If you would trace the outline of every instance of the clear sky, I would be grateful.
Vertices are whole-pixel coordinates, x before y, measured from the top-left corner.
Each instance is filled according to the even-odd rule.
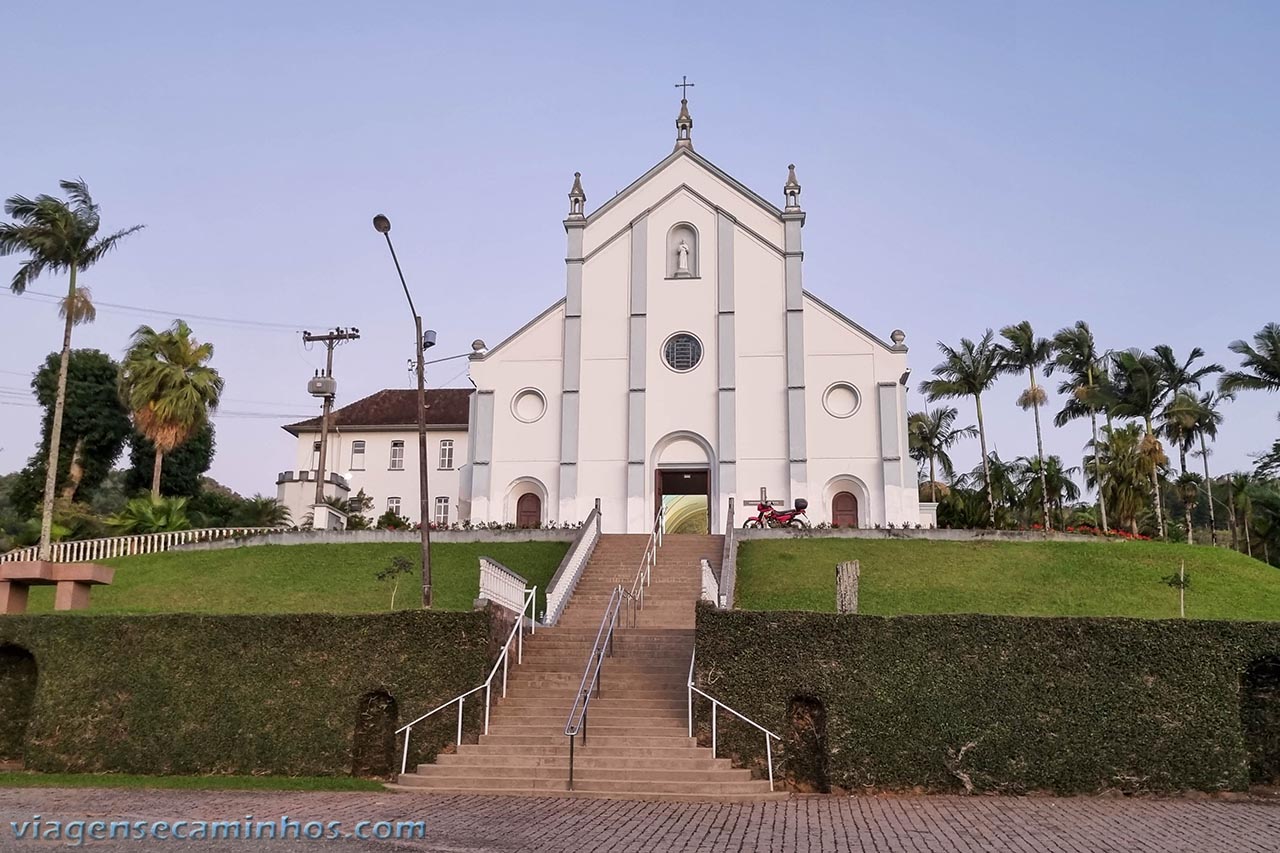
[[[1028,318],[1043,335],[1083,317],[1106,347],[1202,346],[1213,360],[1236,363],[1226,344],[1280,318],[1280,4],[1272,3],[689,3],[310,3],[25,3],[3,10],[5,98],[0,111],[0,194],[55,192],[58,178],[84,176],[103,208],[106,227],[148,226],[83,278],[102,307],[96,324],[76,329],[75,344],[120,355],[138,322],[163,325],[180,315],[216,346],[215,363],[227,380],[213,475],[243,493],[274,492],[275,472],[293,467],[293,442],[278,424],[319,412],[304,387],[323,354],[303,349],[298,331],[336,324],[360,327],[365,337],[338,350],[340,404],[384,387],[409,387],[412,324],[372,214],[388,213],[406,274],[442,356],[466,352],[475,337],[495,344],[563,294],[565,195],[578,169],[593,209],[671,150],[681,74],[689,74],[696,150],[778,204],[788,162],[796,162],[807,212],[805,286],[878,334],[905,329],[916,383],[938,360],[934,344]],[[38,412],[19,394],[42,357],[60,344],[60,320],[46,298],[0,296],[0,472],[20,468],[37,443]],[[1221,469],[1243,467],[1277,435],[1280,398],[1253,394],[1230,406],[1213,463]],[[1022,380],[1007,378],[987,403],[992,444],[1005,458],[1034,452],[1031,418],[1013,405]],[[1046,447],[1078,465],[1088,426],[1050,431]],[[464,385],[465,360],[432,368],[430,385]],[[956,454],[964,469],[978,463],[976,440]],[[0,281],[8,283],[18,259],[0,259]],[[103,304],[160,308],[145,315]],[[66,282],[48,279],[37,290],[58,292]]]

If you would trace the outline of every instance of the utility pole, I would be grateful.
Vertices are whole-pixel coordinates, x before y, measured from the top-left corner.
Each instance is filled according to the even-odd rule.
[[[333,379],[333,350],[341,343],[360,338],[359,330],[337,327],[326,334],[314,335],[304,330],[303,337],[304,343],[323,343],[327,349],[325,374],[315,376],[308,384],[308,390],[314,396],[323,397],[323,404],[318,457],[315,504],[322,504],[325,500],[324,489],[326,473],[327,438],[333,401],[336,394],[336,383]]]

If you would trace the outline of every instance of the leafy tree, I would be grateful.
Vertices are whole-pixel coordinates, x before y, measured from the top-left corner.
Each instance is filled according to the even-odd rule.
[[[1154,425],[1154,418],[1171,392],[1165,363],[1160,358],[1137,349],[1132,349],[1112,354],[1114,383],[1111,410],[1117,417],[1138,419],[1144,423],[1145,431],[1140,450],[1147,459],[1146,469],[1149,473],[1151,502],[1156,516],[1156,527],[1158,536],[1165,539],[1165,526],[1160,490],[1159,471],[1167,461]]]
[[[372,510],[374,505],[373,499],[366,494],[362,488],[356,494],[348,499],[346,508],[347,516],[347,530],[362,530],[369,529],[371,525],[370,520],[366,514]]]
[[[909,454],[919,463],[928,462],[931,495],[930,501],[937,502],[937,476],[936,467],[940,465],[944,475],[949,481],[954,475],[954,466],[947,452],[962,439],[977,436],[976,426],[954,427],[959,412],[953,407],[941,407],[928,411],[910,413],[908,417]]]
[[[0,258],[22,253],[27,256],[13,277],[10,287],[15,294],[21,294],[43,274],[68,273],[68,291],[61,303],[60,314],[65,321],[49,440],[41,522],[39,557],[48,560],[52,528],[57,474],[61,457],[61,435],[68,377],[72,332],[74,325],[92,322],[96,315],[89,291],[76,285],[78,273],[93,266],[129,235],[141,229],[141,224],[104,237],[97,236],[101,226],[99,206],[93,201],[86,182],[62,180],[59,186],[67,196],[67,200],[44,194],[31,198],[16,194],[5,201],[4,210],[15,221],[0,224]]]
[[[1249,518],[1252,513],[1252,502],[1251,497],[1253,490],[1254,476],[1246,472],[1234,472],[1227,477],[1229,519],[1231,524],[1232,548],[1238,551],[1240,544],[1240,530],[1243,525],[1245,552],[1252,556],[1251,544],[1249,534]]]
[[[109,356],[97,350],[77,349],[70,352],[63,414],[57,480],[61,500],[68,501],[93,492],[109,474],[130,432],[128,413],[117,396],[118,366]],[[41,496],[42,486],[46,480],[46,469],[57,396],[60,356],[51,353],[31,383],[38,403],[44,407],[41,448],[21,474],[21,483],[15,498],[24,516],[32,514]]]
[[[938,346],[944,357],[943,361],[934,368],[935,379],[921,381],[920,389],[930,401],[973,396],[975,403],[983,469],[989,464],[981,397],[994,383],[1002,369],[1001,352],[995,344],[992,330],[988,329],[977,343],[962,337],[959,348],[953,348],[939,341]],[[991,485],[991,473],[985,470],[983,479],[987,493],[989,526],[995,527],[995,500]]]
[[[385,530],[404,530],[408,529],[410,525],[408,519],[399,515],[392,510],[388,510],[376,519],[375,525],[376,529]]]
[[[1183,472],[1177,479],[1176,486],[1183,504],[1186,544],[1194,544],[1193,531],[1194,531],[1193,512],[1198,499],[1200,487],[1202,481],[1200,475],[1193,472]]]
[[[214,457],[216,446],[214,425],[208,420],[196,430],[188,440],[166,456],[166,462],[161,472],[161,490],[163,494],[193,498],[201,494],[204,487],[204,475],[210,468]],[[126,482],[130,493],[150,488],[154,471],[155,447],[145,435],[136,432],[131,436],[130,469],[126,477]]]
[[[152,497],[160,497],[163,457],[184,444],[205,424],[219,403],[224,383],[218,372],[207,364],[214,352],[212,344],[196,342],[189,326],[180,319],[169,329],[158,332],[145,324],[136,330],[124,359],[121,383],[122,394],[133,415],[136,428],[150,441],[155,451],[151,487]]]
[[[1056,515],[1065,527],[1064,503],[1079,500],[1081,493],[1079,485],[1073,480],[1073,475],[1079,472],[1079,468],[1065,466],[1062,459],[1054,454],[1044,458],[1041,471],[1041,459],[1021,457],[1017,460],[1018,467],[1024,472],[1023,480],[1026,499],[1030,505],[1049,505],[1052,517]],[[1043,498],[1039,491],[1043,488],[1048,490]]]
[[[191,529],[191,524],[186,512],[188,499],[184,497],[158,498],[151,495],[130,500],[121,512],[108,519],[107,524],[116,535],[130,535],[181,531]]]
[[[201,528],[212,528],[233,526],[239,523],[238,518],[244,499],[229,490],[215,489],[202,485],[198,494],[189,498],[188,513],[194,526]],[[164,476],[167,476],[174,466],[168,465]]]
[[[1103,427],[1100,441],[1089,443],[1093,452],[1085,458],[1086,485],[1106,493],[1105,498],[1118,525],[1128,527],[1133,534],[1139,533],[1138,520],[1145,502],[1144,493],[1150,482],[1153,457],[1144,450],[1145,438],[1141,425],[1131,424],[1119,427]]]
[[[973,484],[988,495],[988,499],[994,501],[994,520],[992,526],[1006,527],[1012,525],[1024,502],[1024,492],[1022,487],[1023,473],[1016,462],[1006,462],[999,457],[997,451],[992,451],[982,464],[975,467],[963,480],[964,485]]]
[[[1242,340],[1235,341],[1229,345],[1231,351],[1243,357],[1240,369],[1224,373],[1219,382],[1220,390],[1226,393],[1248,390],[1280,391],[1280,323],[1268,323],[1254,336],[1252,345]]]
[[[1032,409],[1034,419],[1038,464],[1036,468],[1041,480],[1039,492],[1043,522],[1046,532],[1050,528],[1048,487],[1045,482],[1045,473],[1042,431],[1039,410],[1047,401],[1047,394],[1037,381],[1039,370],[1049,363],[1053,353],[1052,346],[1048,339],[1036,336],[1029,320],[1004,327],[1000,335],[1008,342],[998,346],[1001,354],[1001,372],[1012,374],[1027,373],[1030,385],[1020,393],[1017,403],[1023,410]]]
[[[1073,326],[1060,329],[1053,337],[1054,358],[1046,366],[1046,375],[1061,370],[1065,375],[1057,390],[1066,397],[1063,408],[1054,418],[1055,425],[1061,427],[1073,420],[1087,416],[1090,420],[1092,440],[1095,445],[1099,441],[1097,415],[1100,409],[1104,409],[1108,396],[1108,382],[1106,369],[1090,328],[1085,321],[1077,321]],[[1099,489],[1098,493],[1101,528],[1105,530],[1109,529],[1104,489]],[[1095,471],[1095,479],[1100,483],[1104,481],[1101,469]]]

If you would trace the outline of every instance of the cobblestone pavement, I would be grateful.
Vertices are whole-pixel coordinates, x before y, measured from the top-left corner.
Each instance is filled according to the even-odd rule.
[[[788,801],[738,805],[398,794],[128,791],[89,789],[0,789],[0,851],[66,849],[66,843],[16,841],[14,825],[40,814],[42,822],[82,820],[241,820],[270,821],[286,815],[304,825],[308,821],[342,821],[348,831],[360,820],[425,820],[427,837],[410,841],[139,841],[84,841],[84,848],[95,851],[205,850],[269,850],[278,853],[315,849],[373,851],[710,851],[875,851],[1019,853],[1116,851],[1120,853],[1272,853],[1280,849],[1280,802],[1193,799],[930,797],[795,797]]]

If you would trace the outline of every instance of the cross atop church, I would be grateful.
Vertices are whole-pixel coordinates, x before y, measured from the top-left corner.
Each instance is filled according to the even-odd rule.
[[[696,86],[696,84],[687,81],[687,75],[682,75],[682,82],[678,84],[674,84],[675,88],[682,88],[682,100],[687,100],[687,88]]]

